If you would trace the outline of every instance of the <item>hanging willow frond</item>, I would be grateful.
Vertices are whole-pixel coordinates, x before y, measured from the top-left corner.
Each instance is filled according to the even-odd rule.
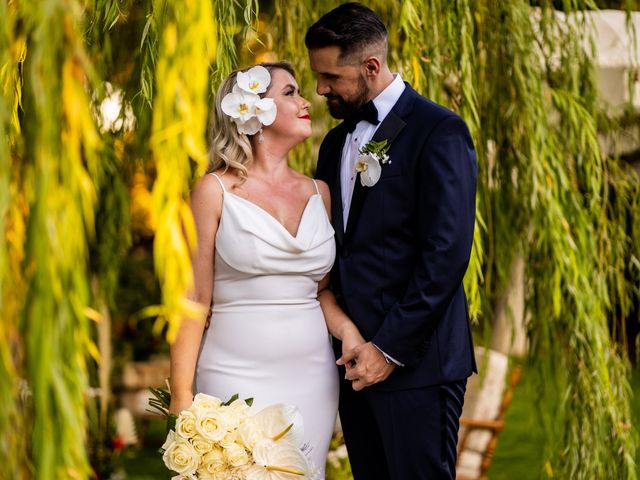
[[[20,383],[22,372],[21,358],[23,354],[20,342],[18,319],[20,299],[24,297],[24,278],[18,271],[23,257],[24,223],[22,204],[18,199],[22,196],[15,186],[15,173],[17,169],[16,155],[18,150],[20,127],[18,119],[18,109],[21,103],[22,81],[20,66],[24,58],[26,48],[24,36],[16,32],[17,14],[15,6],[0,2],[0,53],[0,336],[3,340],[0,344],[0,403],[3,407],[0,411],[0,463],[6,476],[13,479],[28,479],[27,442],[23,434],[26,422],[25,412],[20,403]]]
[[[85,397],[87,384],[86,354],[96,350],[91,341],[87,310],[88,300],[87,241],[94,233],[95,180],[100,178],[100,139],[94,124],[87,89],[92,70],[84,50],[82,29],[83,9],[77,1],[47,0],[46,4],[18,3],[17,8],[29,46],[25,62],[24,115],[28,120],[21,125],[27,145],[21,159],[23,165],[15,179],[17,189],[24,194],[25,208],[21,213],[26,220],[26,241],[22,271],[25,276],[26,295],[20,313],[20,333],[24,341],[27,384],[31,391],[30,408],[33,413],[30,429],[31,462],[38,478],[47,479],[86,477],[90,472],[85,449],[86,427]]]
[[[243,25],[238,22],[237,17],[237,7],[242,5],[236,0],[217,0],[213,2],[214,6],[214,21],[217,28],[216,32],[217,38],[217,47],[215,68],[211,77],[212,84],[211,89],[215,94],[217,87],[222,81],[233,69],[238,67],[238,53],[237,42],[243,43],[245,37],[237,34],[243,29]],[[250,29],[255,28],[255,23],[257,19],[259,11],[259,4],[258,0],[245,0],[243,11],[244,28]]]
[[[198,177],[203,174],[207,166],[206,125],[209,111],[207,97],[209,82],[209,67],[216,47],[215,36],[216,26],[213,22],[213,14],[209,0],[174,3],[158,0],[154,5],[154,12],[164,11],[157,27],[160,38],[155,77],[157,91],[154,97],[151,146],[157,174],[152,193],[156,228],[154,243],[154,261],[161,286],[163,303],[160,321],[169,323],[168,340],[173,341],[183,315],[198,316],[199,308],[185,299],[186,292],[193,284],[190,253],[195,246],[195,227],[187,201],[193,176],[191,162],[195,162]]]

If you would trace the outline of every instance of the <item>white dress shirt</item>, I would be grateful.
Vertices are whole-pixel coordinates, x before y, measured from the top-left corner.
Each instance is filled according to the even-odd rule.
[[[394,106],[405,89],[405,85],[399,73],[395,73],[393,81],[373,100],[373,102],[378,112],[379,125],[374,125],[364,120],[357,123],[354,131],[348,134],[346,138],[342,153],[341,162],[341,187],[343,222],[345,231],[356,177],[355,166],[360,150],[365,144],[371,140],[376,130]]]

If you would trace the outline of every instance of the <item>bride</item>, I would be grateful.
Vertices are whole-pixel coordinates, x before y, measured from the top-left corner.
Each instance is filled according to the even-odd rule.
[[[242,398],[253,397],[256,409],[274,403],[294,404],[302,413],[305,435],[304,450],[313,464],[323,472],[336,415],[338,398],[338,376],[328,331],[342,341],[345,349],[364,341],[348,318],[331,313],[326,322],[317,296],[319,291],[325,293],[335,254],[334,232],[329,219],[330,204],[329,189],[325,183],[311,179],[290,168],[287,163],[288,152],[311,135],[310,103],[301,96],[291,65],[284,62],[262,64],[228,75],[218,90],[212,122],[210,173],[199,180],[192,191],[191,206],[197,228],[198,246],[192,257],[195,283],[191,297],[205,307],[212,306],[207,328],[204,319],[185,319],[171,350],[171,411],[176,414],[190,406],[194,393],[200,392],[226,399],[237,393]]]

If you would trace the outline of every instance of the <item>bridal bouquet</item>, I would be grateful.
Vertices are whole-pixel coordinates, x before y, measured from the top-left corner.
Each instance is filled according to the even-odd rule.
[[[161,449],[165,466],[178,474],[171,480],[276,480],[309,479],[311,468],[305,456],[298,446],[302,444],[302,427],[297,409],[279,404],[269,406],[254,414],[249,411],[250,401],[241,400],[236,396],[224,403],[218,398],[201,393],[196,395],[190,408],[181,412],[175,419],[175,423]],[[157,399],[149,401],[152,407],[171,418],[165,405],[166,397],[161,401],[157,389],[154,393]]]

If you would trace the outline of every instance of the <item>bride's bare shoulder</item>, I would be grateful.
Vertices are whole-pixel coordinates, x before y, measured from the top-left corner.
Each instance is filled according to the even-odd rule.
[[[231,177],[236,176],[222,170],[217,171],[207,173],[197,180],[192,189],[190,201],[192,210],[197,211],[202,211],[206,214],[220,212],[224,190],[228,190],[234,181]]]
[[[239,176],[229,170],[220,169],[213,172],[209,172],[202,176],[196,183],[193,188],[192,195],[201,193],[205,194],[220,193],[224,190],[230,190],[233,186],[239,180]]]

